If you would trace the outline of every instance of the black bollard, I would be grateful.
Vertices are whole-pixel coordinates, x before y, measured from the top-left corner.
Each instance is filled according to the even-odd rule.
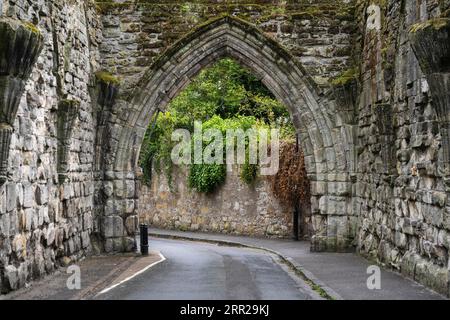
[[[147,256],[149,253],[148,234],[148,225],[144,223],[140,225],[140,243],[141,253],[143,256]]]

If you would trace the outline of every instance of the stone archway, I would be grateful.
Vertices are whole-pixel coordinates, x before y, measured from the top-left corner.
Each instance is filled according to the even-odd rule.
[[[189,82],[199,71],[223,57],[233,58],[252,71],[288,108],[304,149],[307,171],[312,183],[312,194],[313,230],[312,249],[318,251],[343,251],[349,248],[354,237],[354,225],[356,221],[352,216],[352,188],[351,175],[354,165],[352,126],[344,122],[345,115],[341,115],[332,96],[321,91],[307,74],[302,66],[282,47],[274,40],[266,36],[255,27],[244,21],[226,15],[201,26],[177,42],[151,66],[129,97],[117,100],[109,124],[110,137],[106,154],[99,155],[105,160],[101,193],[104,197],[101,221],[101,229],[106,251],[127,250],[137,223],[136,215],[138,184],[138,158],[142,141],[153,113],[158,109],[163,110],[167,105]]]

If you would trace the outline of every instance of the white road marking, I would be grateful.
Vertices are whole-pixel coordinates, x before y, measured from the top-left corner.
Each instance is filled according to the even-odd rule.
[[[160,260],[149,265],[148,266],[123,280],[118,283],[103,290],[95,296],[98,296],[105,293],[130,280],[143,273],[152,267],[157,265],[157,264],[161,263],[167,259],[160,253],[159,254],[159,255],[161,259]]]

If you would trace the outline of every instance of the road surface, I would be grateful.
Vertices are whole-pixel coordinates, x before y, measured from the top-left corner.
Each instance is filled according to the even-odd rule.
[[[243,248],[227,247],[196,242],[155,239],[151,239],[150,249],[159,251],[165,256],[167,260],[117,287],[96,297],[96,299],[115,300],[126,300],[130,299],[139,300],[157,300],[161,299],[174,300],[296,300],[314,299],[318,297],[305,283],[275,261],[273,256],[263,251]]]

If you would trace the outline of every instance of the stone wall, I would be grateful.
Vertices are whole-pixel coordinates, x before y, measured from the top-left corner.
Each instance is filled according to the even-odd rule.
[[[256,25],[265,33],[287,48],[291,54],[298,58],[308,72],[318,84],[326,84],[328,79],[337,75],[348,67],[351,51],[354,7],[347,0],[334,1],[322,0],[318,1],[302,0],[291,1],[271,0],[243,0],[231,1],[208,0],[185,2],[171,0],[167,1],[122,1],[115,3],[97,1],[103,15],[104,39],[101,48],[104,68],[123,78],[122,91],[133,87],[142,77],[147,69],[163,51],[186,35],[186,31],[191,31],[211,19],[227,13]]]
[[[188,171],[187,167],[175,167],[170,186],[166,176],[153,171],[150,186],[142,186],[139,201],[139,215],[140,221],[145,221],[152,227],[190,231],[197,231],[221,233],[250,236],[276,238],[291,238],[293,234],[293,209],[282,205],[273,195],[270,189],[270,184],[266,177],[260,177],[250,186],[240,180],[239,167],[234,167],[232,172],[228,172],[225,184],[212,194],[201,194],[187,187]],[[310,223],[310,213],[305,206],[300,224],[307,227]],[[308,239],[308,232],[304,237]]]
[[[445,294],[449,293],[449,272],[450,224],[448,174],[440,164],[446,152],[442,146],[445,138],[438,115],[438,102],[432,95],[429,83],[411,46],[409,31],[412,25],[440,15],[449,5],[450,1],[420,0],[401,1],[385,1],[382,10],[381,30],[365,30],[363,21],[360,25],[362,55],[361,74],[361,89],[358,111],[359,126],[358,135],[358,179],[355,189],[356,213],[359,217],[358,248],[360,253],[396,270]],[[369,1],[360,1],[359,16],[363,17]],[[435,50],[431,44],[426,50]]]
[[[97,49],[101,36],[100,23],[93,4],[82,0],[54,1],[35,0],[2,1],[2,19],[10,18],[14,21],[20,21],[42,37],[43,48],[35,63],[20,100],[13,124],[9,150],[5,150],[2,140],[2,155],[7,161],[6,181],[0,185],[0,291],[4,292],[22,286],[29,281],[51,272],[61,263],[80,258],[91,249],[90,236],[95,227],[92,209],[94,189],[92,164],[94,157],[94,143],[95,131],[89,87],[93,72],[99,68],[99,53]],[[15,96],[11,86],[5,86],[2,81],[0,88],[2,94]],[[65,153],[67,166],[59,166],[59,162]],[[71,113],[71,128],[63,126]],[[15,61],[11,60],[6,63],[14,66]],[[60,175],[67,177],[64,181],[59,179]],[[20,48],[11,57],[19,55]],[[1,45],[6,44],[3,37]]]

